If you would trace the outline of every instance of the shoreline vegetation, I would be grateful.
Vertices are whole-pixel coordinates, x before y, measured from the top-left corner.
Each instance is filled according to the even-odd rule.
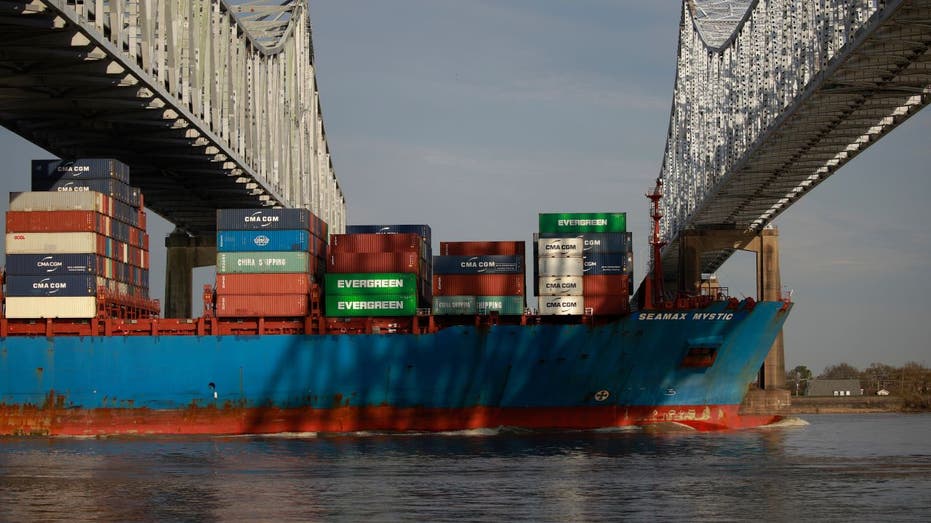
[[[787,408],[788,414],[846,414],[869,413],[884,413],[931,412],[931,395],[915,395],[907,397],[887,396],[824,397],[791,396],[791,405]]]

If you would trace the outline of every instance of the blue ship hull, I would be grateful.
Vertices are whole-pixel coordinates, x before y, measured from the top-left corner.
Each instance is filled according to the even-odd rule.
[[[451,430],[506,425],[536,428],[589,428],[674,421],[705,429],[730,428],[759,424],[766,420],[738,416],[738,408],[791,309],[783,302],[763,302],[728,308],[726,301],[702,309],[638,312],[604,325],[571,324],[451,326],[430,334],[206,336],[106,336],[8,337],[0,341],[0,434],[88,434],[327,432],[367,430]]]

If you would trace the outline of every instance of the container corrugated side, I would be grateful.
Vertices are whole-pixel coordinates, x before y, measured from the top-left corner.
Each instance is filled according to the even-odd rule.
[[[96,296],[72,297],[21,297],[7,296],[5,300],[7,318],[20,319],[61,318],[83,319],[96,317],[97,313]]]
[[[539,213],[539,233],[626,233],[626,213],[610,212],[589,212],[587,213]]]
[[[217,235],[217,251],[222,252],[263,252],[286,251],[309,251],[310,234],[307,230],[293,229],[291,230],[273,230],[261,231],[239,230],[218,230]]]
[[[420,235],[412,233],[385,234],[367,233],[356,233],[354,234],[334,234],[330,236],[329,245],[330,253],[338,254],[347,253],[370,253],[401,252],[423,250],[424,239]]]
[[[98,247],[97,234],[88,232],[40,233],[29,233],[15,232],[6,234],[6,254],[58,254],[81,253],[98,253]]]
[[[221,317],[292,317],[307,316],[309,300],[307,294],[265,295],[261,294],[249,295],[217,295],[216,302],[216,316]]]
[[[77,180],[61,180],[55,181],[47,180],[34,183],[31,187],[33,191],[66,192],[97,192],[111,197],[133,208],[141,208],[141,193],[139,189],[114,179],[79,179]]]
[[[492,312],[496,312],[502,315],[519,315],[523,314],[525,307],[525,301],[523,296],[476,296],[476,303],[475,305],[477,314],[488,314]]]
[[[432,231],[430,225],[420,224],[368,224],[364,225],[347,225],[345,232],[348,234],[365,233],[388,234],[399,234],[410,233],[417,234],[424,238],[427,244],[431,246],[432,238]]]
[[[83,158],[74,160],[46,159],[32,160],[31,165],[32,180],[40,180],[112,178],[128,184],[130,180],[130,170],[127,165],[115,159],[93,158]]]
[[[415,294],[419,291],[417,286],[418,280],[417,275],[410,273],[327,273],[325,277],[324,292],[328,295],[338,296],[351,295],[355,296],[370,295],[398,295]]]
[[[411,316],[415,315],[417,307],[417,296],[413,294],[406,295],[387,295],[381,296],[359,295],[338,296],[328,295],[325,300],[326,305],[325,314],[329,317],[360,317]]]
[[[461,241],[457,242],[440,242],[440,255],[447,256],[465,256],[488,255],[516,256],[525,254],[526,247],[524,241]]]
[[[583,315],[585,312],[585,299],[581,296],[538,296],[538,311],[540,315]]]
[[[438,296],[461,295],[488,296],[519,296],[524,294],[524,275],[498,274],[468,275],[435,275],[433,277],[433,295]]]
[[[582,290],[583,295],[588,296],[604,295],[621,296],[627,296],[629,293],[629,277],[625,274],[620,275],[586,275],[582,277],[583,281]]]
[[[584,250],[584,242],[582,238],[576,237],[567,237],[565,238],[542,238],[537,240],[537,252],[539,256],[560,256],[569,257],[569,256],[582,257]]]
[[[522,274],[524,271],[523,256],[487,255],[478,255],[474,256],[433,256],[433,274]]]
[[[217,209],[217,230],[284,230],[293,229],[312,230],[312,214],[307,209]]]
[[[216,269],[217,273],[307,273],[312,272],[311,262],[313,258],[306,252],[270,252],[266,253],[244,252],[222,252],[217,254],[217,260]]]
[[[619,252],[615,253],[585,253],[583,262],[585,274],[599,275],[618,274],[626,274],[630,269],[627,264],[628,260],[628,253],[624,252]]]
[[[6,288],[5,292],[7,296],[96,296],[98,284],[97,277],[90,275],[58,274],[50,275],[9,275],[6,279]]]
[[[311,280],[309,275],[305,273],[245,274],[219,273],[216,277],[216,291],[218,295],[227,295],[236,294],[240,295],[299,294],[309,294]]]
[[[93,254],[8,254],[6,258],[6,270],[8,275],[73,274],[96,274],[103,265],[100,258]]]
[[[584,296],[584,302],[585,308],[590,310],[592,314],[602,316],[606,315],[611,316],[622,315],[629,312],[629,305],[626,296],[598,295],[593,296]]]
[[[435,315],[471,315],[476,313],[476,296],[466,296],[458,295],[456,296],[434,296],[432,304],[432,313]]]
[[[582,276],[541,276],[538,280],[536,291],[538,295],[545,296],[557,296],[580,295],[584,294],[584,281]]]
[[[406,272],[419,274],[421,270],[421,260],[419,251],[411,251],[407,252],[385,253],[359,253],[327,254],[327,271],[337,273],[361,273],[384,272]]]
[[[582,276],[584,273],[584,261],[582,257],[550,257],[540,256],[537,261],[538,276]]]
[[[36,192],[11,192],[9,198],[9,211],[58,211],[71,210],[94,211],[113,216],[112,200],[104,195],[94,192],[65,192],[59,193],[38,191]]]

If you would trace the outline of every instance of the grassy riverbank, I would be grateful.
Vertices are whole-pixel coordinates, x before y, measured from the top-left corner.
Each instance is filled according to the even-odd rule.
[[[788,413],[795,414],[859,413],[898,412],[912,412],[931,411],[931,397],[917,396],[907,398],[892,396],[823,397],[792,396]]]

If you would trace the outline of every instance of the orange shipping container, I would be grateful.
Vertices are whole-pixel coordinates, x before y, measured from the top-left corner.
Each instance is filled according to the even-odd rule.
[[[525,241],[462,241],[460,242],[440,242],[440,255],[467,256],[492,255],[510,255],[512,256],[525,254]]]
[[[265,274],[226,273],[228,274],[217,274],[216,289],[218,295],[246,295],[253,294],[257,295],[284,294],[310,294],[310,278],[308,274],[302,273]]]
[[[469,274],[465,275],[433,275],[433,295],[438,296],[457,296],[461,295],[478,296],[520,296],[524,294],[524,275],[520,274]]]
[[[218,295],[216,301],[216,316],[221,317],[293,317],[306,316],[308,309],[308,296],[304,294],[272,295]]]
[[[336,254],[351,253],[380,253],[414,251],[420,251],[423,241],[420,235],[411,233],[399,234],[355,233],[357,234],[335,234],[330,237],[330,253]]]
[[[80,211],[64,210],[62,211],[8,211],[6,215],[6,232],[96,232],[108,235],[110,218],[93,211]]]
[[[582,288],[583,294],[586,298],[585,302],[588,307],[588,296],[628,296],[629,290],[629,277],[625,274],[615,274],[613,275],[584,275],[582,281]]]
[[[592,296],[586,295],[584,298],[584,307],[587,309],[592,309],[592,314],[602,316],[609,316],[622,315],[629,312],[628,300],[626,296],[610,295],[596,295]]]

